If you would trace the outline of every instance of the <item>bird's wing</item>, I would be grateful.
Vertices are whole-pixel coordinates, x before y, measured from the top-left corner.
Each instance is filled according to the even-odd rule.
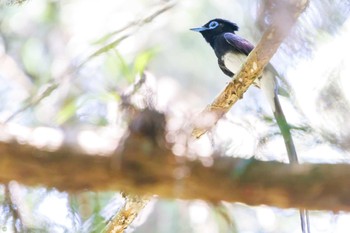
[[[254,48],[254,47],[250,42],[239,36],[235,34],[231,33],[224,33],[224,37],[227,42],[231,45],[233,49],[245,54],[246,55],[248,55]]]
[[[254,49],[254,45],[250,43],[250,42],[239,36],[235,34],[231,33],[225,33],[224,36],[225,40],[236,50],[239,52],[243,53],[246,55],[247,55]],[[268,63],[266,67],[265,66],[265,70],[267,70],[276,77],[280,77],[280,75],[276,70],[271,63]]]

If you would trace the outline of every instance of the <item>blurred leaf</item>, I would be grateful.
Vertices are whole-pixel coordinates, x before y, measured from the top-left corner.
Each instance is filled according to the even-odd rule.
[[[147,65],[148,65],[150,61],[155,55],[157,51],[153,48],[147,50],[137,55],[137,56],[134,63],[134,70],[138,73],[142,73],[145,69]]]
[[[78,108],[77,104],[77,100],[75,98],[66,102],[59,112],[56,120],[58,124],[62,124],[66,122],[74,116]]]
[[[126,34],[128,35],[124,35],[118,38],[104,46],[98,49],[87,57],[84,61],[79,64],[77,68],[79,68],[83,66],[88,62],[95,57],[107,52],[112,49],[113,49],[121,42],[125,39],[129,37],[130,35]]]
[[[129,66],[123,56],[119,53],[119,51],[115,49],[115,51],[114,49],[116,55],[119,60],[119,70],[129,83],[132,83],[134,81],[135,77],[133,70],[132,71],[130,64]]]
[[[46,6],[42,16],[45,23],[57,23],[58,19],[59,21],[58,14],[59,16],[59,11],[58,2],[54,1],[49,1]]]
[[[66,101],[63,106],[59,112],[57,116],[56,122],[59,124],[62,124],[66,122],[72,118],[76,113],[78,109],[82,107],[90,101],[99,101],[103,103],[114,102],[116,102],[120,100],[120,95],[116,92],[111,91],[109,92],[104,92],[96,94],[87,94],[77,99],[78,98],[72,98]],[[105,118],[98,118],[96,122],[94,122],[95,124],[100,125],[105,125],[108,123]]]
[[[102,93],[97,97],[101,100],[105,102],[112,101],[120,101],[121,98],[120,95],[116,92],[111,91],[109,92]]]
[[[93,222],[92,227],[93,228],[91,232],[102,232],[106,225],[106,222],[104,218],[100,215],[102,209],[101,204],[103,205],[105,203],[101,203],[100,201],[104,202],[105,196],[105,195],[97,193],[92,200],[94,206],[92,218]]]
[[[92,43],[93,45],[104,44],[102,43],[107,43],[108,39],[109,40],[118,34],[124,31],[129,28],[130,25],[126,26],[125,26],[120,29],[114,31],[106,34],[101,37]]]
[[[116,81],[117,81],[121,78],[121,74],[119,66],[114,54],[108,53],[103,64],[104,76],[109,79],[108,81],[112,83],[107,86],[111,87],[115,87],[116,85]]]
[[[32,80],[37,83],[41,83],[49,81],[48,80],[49,74],[49,70],[50,68],[48,60],[49,60],[49,55],[45,54],[43,42],[38,39],[39,38],[33,38],[33,37],[29,39],[22,45],[21,55],[22,61],[26,71],[33,77],[37,77],[39,79],[37,80]]]
[[[110,56],[107,56],[105,63],[109,73],[115,74],[113,76],[117,76],[116,74],[121,74],[128,83],[134,83],[136,78],[138,74],[142,73],[146,68],[150,61],[156,54],[157,50],[153,48],[140,52],[135,58],[134,58],[132,62],[127,60],[120,52],[116,49],[113,50],[118,59],[118,62],[116,63],[114,58]]]

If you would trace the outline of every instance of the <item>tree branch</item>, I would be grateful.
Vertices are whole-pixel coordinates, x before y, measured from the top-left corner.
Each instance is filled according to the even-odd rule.
[[[124,199],[125,197],[126,201],[124,205],[120,211],[111,219],[107,225],[105,230],[102,232],[107,233],[123,233],[132,223],[138,215],[150,201],[150,197],[148,196],[140,196],[136,195],[124,194]]]
[[[120,153],[107,156],[92,156],[66,145],[55,151],[47,151],[14,141],[10,142],[0,142],[0,182],[5,183],[14,180],[29,186],[39,186],[54,187],[60,190],[70,192],[82,191],[88,189],[93,191],[121,190],[131,193],[141,195],[158,195],[165,198],[201,199],[213,202],[225,201],[232,202],[241,202],[251,205],[266,204],[286,208],[294,207],[298,208],[340,210],[350,210],[350,165],[346,164],[315,164],[291,165],[275,162],[265,162],[254,160],[247,160],[228,157],[219,157],[214,159],[212,165],[208,167],[200,160],[191,161],[185,157],[178,157],[172,154],[171,150],[157,145],[153,139],[141,133],[132,132],[126,140]]]

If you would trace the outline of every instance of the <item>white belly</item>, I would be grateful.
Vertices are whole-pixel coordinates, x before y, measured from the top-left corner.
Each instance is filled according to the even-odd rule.
[[[242,54],[227,53],[223,56],[223,60],[226,67],[228,69],[235,74],[237,74],[240,69],[242,65],[245,61],[247,57],[246,55]]]
[[[235,74],[233,78],[235,78],[235,76],[239,71],[240,70],[242,65],[246,60],[247,56],[243,54],[226,53],[223,57],[225,66],[232,72]],[[260,80],[259,78],[254,81],[254,85],[260,87]]]

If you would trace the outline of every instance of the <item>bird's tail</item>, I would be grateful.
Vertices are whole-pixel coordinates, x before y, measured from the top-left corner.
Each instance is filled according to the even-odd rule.
[[[277,81],[275,78],[275,69],[271,70],[270,67],[266,67],[269,69],[265,69],[264,73],[261,79],[259,84],[267,99],[271,107],[278,126],[279,127],[284,140],[290,164],[298,164],[298,159],[296,151],[291,133],[289,124],[288,124],[282,109],[278,96],[278,86]]]
[[[283,137],[287,152],[290,164],[298,164],[298,158],[293,140],[291,133],[289,124],[288,124],[282,109],[278,96],[278,88],[277,81],[275,78],[277,72],[271,64],[265,71],[263,76],[260,82],[260,86],[266,96],[268,101],[271,106],[277,123]],[[307,209],[299,209],[300,215],[302,233],[311,233],[310,228],[309,215]]]

